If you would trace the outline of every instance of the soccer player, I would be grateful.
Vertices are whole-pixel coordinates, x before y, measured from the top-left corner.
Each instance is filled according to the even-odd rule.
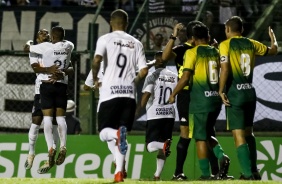
[[[183,74],[176,87],[173,91],[168,101],[172,104],[175,100],[175,97],[191,79],[190,88],[189,120],[189,137],[196,140],[197,153],[200,167],[202,174],[200,178],[201,180],[222,179],[232,179],[232,177],[227,176],[230,160],[224,153],[223,150],[211,133],[210,129],[213,129],[217,118],[221,109],[221,101],[218,92],[219,60],[219,54],[217,49],[208,45],[210,38],[208,28],[203,24],[197,24],[192,29],[192,38],[196,46],[185,53],[184,58]],[[213,149],[214,153],[220,162],[220,170],[216,178],[211,177],[209,166],[208,151],[208,143]]]
[[[187,175],[186,177],[183,171],[183,166],[187,156],[188,152],[188,148],[191,140],[188,135],[189,131],[189,124],[188,117],[190,98],[189,91],[189,87],[188,82],[185,87],[178,93],[177,100],[177,104],[176,102],[180,123],[180,137],[177,144],[177,150],[176,148],[177,153],[176,158],[176,168],[172,180],[187,180]],[[178,78],[180,79],[183,73],[183,56],[187,50],[193,48],[192,29],[194,25],[199,24],[204,24],[199,21],[192,21],[187,24],[186,29],[187,39],[185,43],[174,47],[174,43],[176,39],[179,35],[179,32],[185,27],[180,23],[175,25],[173,32],[164,50],[162,55],[162,59],[167,61],[174,60],[178,73]],[[218,173],[219,169],[218,166],[218,162],[217,158],[215,158],[214,154],[210,154],[210,159],[212,171],[214,175]]]
[[[27,157],[27,159],[25,163],[25,169],[31,169],[35,155],[35,144],[38,137],[39,130],[43,119],[43,115],[41,109],[40,95],[39,91],[40,87],[40,82],[41,81],[36,78],[35,83],[35,93],[33,106],[32,113],[32,123],[30,127],[28,135],[29,139],[29,153]],[[43,70],[40,65],[42,64],[42,55],[38,55],[38,54],[33,53],[29,55],[30,61],[31,66],[36,74],[40,73],[41,71],[46,72],[45,71],[44,67]],[[42,29],[38,31],[36,39],[37,43],[48,42],[50,41],[50,37],[49,33],[46,29]],[[54,120],[53,123],[53,128],[54,142],[53,146],[55,149],[58,142],[59,136],[58,138],[57,124]],[[25,47],[29,47],[31,43],[31,39]]]
[[[240,178],[246,180],[250,179],[260,180],[261,178],[256,165],[257,156],[256,151],[256,143],[253,131],[253,123],[256,105],[256,93],[252,83],[253,73],[254,69],[255,55],[276,55],[278,46],[274,33],[269,26],[269,34],[271,41],[271,46],[268,47],[257,41],[248,38],[242,37],[243,27],[243,23],[241,17],[235,16],[227,20],[225,24],[225,32],[227,39],[221,43],[219,48],[221,59],[221,68],[219,93],[226,108],[227,126],[229,130],[231,130],[234,138],[239,162],[243,173]]]
[[[127,131],[131,130],[134,119],[136,104],[135,98],[136,96],[136,85],[148,74],[148,68],[146,64],[146,60],[142,43],[130,35],[125,32],[128,25],[128,15],[124,10],[118,9],[111,13],[110,24],[113,32],[103,35],[98,39],[94,58],[92,68],[94,82],[96,87],[98,87],[98,79],[97,75],[100,68],[100,64],[103,59],[104,63],[104,75],[102,85],[99,90],[100,92],[100,106],[98,112],[98,128],[101,141],[109,141],[116,140],[115,152],[116,164],[114,182],[122,182],[124,177],[123,172],[123,168],[126,152],[127,154],[127,141],[126,137]],[[136,70],[139,73],[136,75]]]
[[[172,132],[174,124],[175,118],[175,112],[174,105],[167,103],[170,94],[171,94],[177,83],[177,75],[171,71],[166,68],[167,61],[162,61],[162,51],[160,51],[155,53],[155,71],[151,74],[146,77],[142,91],[141,108],[146,107],[147,120],[146,131],[146,143],[148,152],[158,152],[157,155],[156,171],[154,174],[154,180],[160,180],[160,176],[164,166],[166,159],[170,154],[170,147],[172,136]]]
[[[60,165],[64,162],[67,150],[66,147],[66,143],[67,127],[65,117],[66,108],[67,104],[67,89],[68,79],[66,76],[62,79],[58,80],[54,80],[51,74],[55,74],[56,72],[61,73],[65,76],[65,72],[70,65],[70,60],[72,51],[74,47],[73,43],[64,39],[65,35],[65,31],[61,26],[56,26],[52,28],[51,35],[51,42],[46,42],[36,45],[31,45],[29,49],[31,53],[42,54],[43,58],[43,65],[48,73],[40,73],[38,76],[42,83],[40,86],[40,95],[43,115],[44,127],[44,133],[47,144],[49,161],[39,168],[38,173],[44,173],[48,170],[53,167],[56,162],[56,165]],[[58,127],[60,139],[60,150],[57,158],[55,162],[56,151],[52,145],[53,140],[52,127],[53,116],[54,110],[56,115],[56,120],[58,124]],[[49,71],[54,65],[56,66],[54,71]]]

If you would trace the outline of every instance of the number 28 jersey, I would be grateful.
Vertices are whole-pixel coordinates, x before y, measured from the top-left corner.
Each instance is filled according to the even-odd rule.
[[[146,67],[146,60],[142,43],[138,40],[132,36],[128,34],[123,31],[116,31],[109,33],[102,36],[98,39],[96,47],[95,55],[99,55],[103,57],[104,65],[104,74],[101,88],[100,89],[100,102],[106,101],[114,98],[121,97],[126,97],[135,99],[136,95],[136,90],[134,82],[135,77],[137,72]]]
[[[241,105],[245,102],[251,101],[255,101],[256,97],[255,90],[252,84],[253,78],[253,74],[255,58],[255,55],[263,55],[267,54],[268,49],[265,45],[257,41],[240,36],[236,36],[222,42],[219,47],[220,53],[221,58],[227,58],[227,61],[230,63],[232,71],[230,73],[226,85],[226,92],[232,106],[233,105]]]
[[[147,92],[151,93],[151,95],[148,101],[146,106],[146,110],[147,120],[155,119],[170,118],[175,118],[175,112],[174,105],[172,104],[167,103],[170,95],[177,84],[177,75],[171,71],[164,68],[159,68],[151,74],[146,77],[143,87],[142,92]]]
[[[65,40],[60,42],[54,43],[48,42],[44,42],[37,45],[31,45],[30,48],[30,52],[33,53],[42,54],[42,67],[49,67],[53,65],[56,65],[60,67],[58,69],[64,70],[62,69],[67,69],[70,63],[71,56],[74,46],[72,42]],[[49,80],[49,75],[40,73],[37,78],[40,80]],[[67,84],[68,82],[67,75],[64,80],[60,80],[56,81],[59,82]]]

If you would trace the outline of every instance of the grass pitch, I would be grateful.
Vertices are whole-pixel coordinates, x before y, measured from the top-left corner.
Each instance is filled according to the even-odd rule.
[[[3,184],[46,184],[44,183],[53,184],[108,184],[113,183],[113,179],[87,179],[71,178],[61,179],[53,178],[49,179],[41,178],[40,179],[36,178],[0,178],[0,183]],[[243,181],[239,180],[223,181],[175,181],[143,181],[131,179],[125,179],[125,180],[124,184],[152,184],[154,183],[159,184],[157,183],[164,184],[182,184],[186,183],[193,184],[201,184],[205,183],[220,184],[275,184],[280,183],[282,184],[282,181]]]

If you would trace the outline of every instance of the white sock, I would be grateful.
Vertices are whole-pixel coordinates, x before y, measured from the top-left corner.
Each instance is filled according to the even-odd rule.
[[[125,155],[122,155],[119,150],[117,145],[116,147],[115,145],[115,155],[116,165],[115,174],[120,171],[123,171],[123,166],[125,158]]]
[[[154,142],[150,142],[147,146],[148,153],[149,152],[153,152],[161,149],[162,151],[164,144],[163,142],[152,141]]]
[[[60,147],[65,147],[66,145],[67,131],[67,127],[66,123],[65,116],[57,116],[56,118],[58,125],[59,134],[60,140]]]
[[[108,148],[112,154],[114,163],[115,161],[115,149],[116,143],[115,139],[111,141],[107,141]]]
[[[53,136],[53,140],[54,138],[53,143],[53,148],[56,149],[59,142],[58,126],[59,125],[52,125],[53,129],[52,128],[53,132],[52,130]]]
[[[106,141],[113,141],[111,140],[119,138],[117,136],[117,130],[112,128],[105,128],[101,130],[99,135],[101,140],[101,141],[105,142]]]
[[[160,177],[162,171],[164,166],[165,160],[157,158],[157,166],[156,171],[154,175],[154,176],[159,177]]]
[[[40,126],[41,125],[37,125],[33,123],[32,123],[30,127],[28,135],[29,139],[29,154],[35,154],[35,144],[37,139]]]
[[[43,118],[44,126],[44,131],[45,139],[47,143],[48,151],[50,150],[53,145],[53,138],[52,127],[52,123],[53,117],[48,116],[44,116]]]

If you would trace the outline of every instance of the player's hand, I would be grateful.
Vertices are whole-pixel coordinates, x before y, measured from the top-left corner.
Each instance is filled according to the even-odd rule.
[[[221,97],[222,101],[225,105],[226,106],[231,106],[229,101],[225,93],[219,93],[220,97]]]
[[[156,61],[155,59],[153,60],[150,61],[149,59],[146,63],[149,68],[150,67],[155,65]]]
[[[213,43],[211,45],[218,49],[218,45],[219,47],[217,40],[215,39],[213,39]]]
[[[171,95],[170,96],[168,102],[169,104],[173,104],[175,101],[175,97]]]
[[[177,37],[178,36],[178,32],[182,29],[183,29],[184,25],[181,23],[179,23],[175,25],[173,31],[173,36]]]
[[[268,33],[269,31],[269,36],[271,40],[271,41],[275,41],[276,39],[275,35],[273,31],[269,25],[269,29]]]
[[[94,80],[94,85],[92,89],[95,90],[99,88],[99,81],[98,80]]]
[[[51,65],[53,66],[47,67],[47,70],[49,74],[54,74],[60,72],[59,68],[58,70],[59,66],[55,65]]]

